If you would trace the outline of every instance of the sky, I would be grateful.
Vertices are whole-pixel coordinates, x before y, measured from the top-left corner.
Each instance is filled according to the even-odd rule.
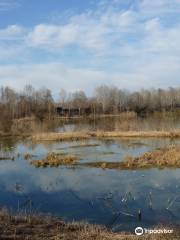
[[[52,90],[53,94],[58,94],[62,88],[70,91],[83,90],[89,95],[93,94],[93,89],[102,84],[111,85],[115,86],[121,89],[127,89],[134,91],[144,88],[157,88],[180,87],[180,0],[84,0],[0,0],[0,86],[9,86],[18,90],[23,88],[25,85],[30,84],[37,88],[46,87]]]

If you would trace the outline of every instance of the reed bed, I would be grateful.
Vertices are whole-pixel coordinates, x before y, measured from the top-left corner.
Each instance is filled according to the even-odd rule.
[[[162,138],[179,138],[180,136],[180,130],[173,130],[171,131],[110,131],[112,132],[104,131],[91,131],[83,132],[85,131],[79,132],[73,132],[53,133],[41,133],[33,135],[32,138],[33,141],[74,141],[86,139],[95,138],[133,138],[140,137],[147,138],[151,137]]]

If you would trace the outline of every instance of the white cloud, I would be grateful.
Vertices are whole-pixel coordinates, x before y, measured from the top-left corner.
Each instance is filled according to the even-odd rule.
[[[65,26],[60,26],[44,24],[36,25],[32,32],[30,32],[27,38],[27,43],[32,46],[37,47],[51,49],[63,48],[65,46],[71,44],[75,42],[78,36],[78,32],[75,25],[69,24]]]
[[[22,39],[25,35],[26,31],[25,28],[22,27],[18,25],[9,25],[8,27],[4,29],[0,29],[0,40],[18,40]]]
[[[27,31],[24,27],[17,25],[10,25],[5,28],[1,29],[0,30],[0,61],[6,60],[13,61],[16,59],[19,59],[26,56],[27,48],[27,47],[24,42],[24,41],[26,37]]]
[[[20,5],[18,0],[0,0],[0,11],[7,11],[17,7]]]
[[[0,61],[2,61],[3,63],[3,61],[11,59],[11,61],[15,61],[17,60],[17,56],[18,56],[18,60],[19,59],[26,56],[27,55],[26,52],[26,48],[25,50],[23,46],[16,45],[10,46],[7,44],[0,44]]]
[[[62,87],[72,90],[77,88],[81,88],[90,92],[95,86],[103,83],[116,85],[122,88],[133,88],[159,86],[178,85],[180,72],[179,68],[180,56],[180,25],[176,19],[179,15],[177,13],[180,9],[180,0],[154,0],[150,1],[146,0],[141,1],[134,7],[131,6],[127,9],[118,9],[117,4],[122,3],[122,0],[116,0],[114,5],[110,5],[105,1],[95,10],[90,10],[81,14],[75,14],[65,21],[54,24],[40,23],[28,29],[18,25],[12,25],[0,30],[0,60],[7,59],[11,60],[13,64],[0,67],[0,84],[8,84],[17,87],[21,87],[27,83],[31,83],[37,86],[46,85],[56,91],[57,87]],[[44,53],[51,57],[51,63],[43,63],[45,59],[41,59],[42,64],[37,64],[33,63],[33,59],[38,55],[39,51]],[[15,56],[19,57],[23,56],[29,64],[19,65],[15,65]],[[66,60],[63,64],[58,64],[58,53],[63,63],[63,55]],[[31,53],[31,61],[26,56],[26,52]],[[72,58],[69,53],[68,50],[71,50]],[[173,82],[168,80],[173,78]],[[68,62],[68,66],[64,63]]]
[[[67,46],[72,45],[88,50],[100,53],[102,53],[110,49],[112,42],[120,36],[117,36],[123,32],[128,32],[132,27],[135,23],[136,19],[135,14],[131,11],[119,11],[115,12],[111,9],[107,9],[104,13],[100,11],[90,12],[78,15],[72,16],[67,24],[61,25],[56,25],[42,24],[35,26],[33,30],[29,33],[27,41],[31,46],[43,48],[47,50],[60,49]]]
[[[122,10],[118,10],[112,7],[100,8],[95,11],[91,11],[78,15],[72,16],[66,24],[58,25],[40,24],[34,27],[28,36],[27,41],[30,46],[43,49],[47,51],[61,51],[63,48],[72,47],[72,46],[95,55],[96,56],[107,56],[115,54],[117,58],[117,53],[122,51],[126,56],[125,49],[132,49],[136,53],[137,49],[143,52],[136,46],[141,43],[144,52],[151,51],[153,52],[156,49],[162,50],[168,47],[169,51],[174,51],[178,44],[180,28],[177,24],[171,27],[165,27],[161,17],[161,11],[163,10],[157,7],[162,6],[164,10],[168,8],[169,0],[161,1],[152,1],[152,2],[144,0],[141,4],[139,11],[131,10],[133,9]],[[152,9],[160,13],[152,16],[145,17],[145,14],[148,9],[151,13]],[[176,3],[177,6],[177,11],[179,5],[177,0],[173,0],[171,9],[174,9]],[[129,50],[128,50],[127,55],[129,55]]]
[[[94,84],[102,83],[104,81],[105,77],[104,73],[97,71],[90,70],[86,69],[79,69],[69,68],[60,63],[52,62],[54,63],[40,64],[36,64],[28,65],[30,64],[18,65],[11,65],[0,67],[0,85],[6,85],[11,86],[17,89],[21,89],[25,84],[31,84],[37,87],[41,87],[45,86],[51,89],[56,92],[62,88],[68,89],[69,91],[73,91],[77,89],[82,89],[86,90],[88,84],[92,90]]]
[[[177,86],[180,74],[179,63],[178,58],[176,62],[172,59],[162,60],[162,59],[158,62],[150,63],[145,66],[137,68],[131,72],[127,72],[123,73],[121,72],[109,73],[105,71],[96,71],[91,69],[81,68],[73,68],[65,66],[61,63],[55,62],[43,64],[36,64],[28,65],[30,64],[0,66],[0,85],[7,85],[19,90],[26,84],[31,84],[36,87],[46,87],[52,90],[57,94],[61,88],[65,88],[69,91],[74,91],[80,89],[85,90],[88,94],[92,94],[95,87],[102,84],[106,84],[118,86],[120,89],[127,88],[133,90],[145,87],[147,88],[156,87],[162,87],[162,85],[165,87],[173,86]]]

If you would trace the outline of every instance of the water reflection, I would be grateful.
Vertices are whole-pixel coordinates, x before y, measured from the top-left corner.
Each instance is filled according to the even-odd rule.
[[[179,117],[174,114],[169,115],[158,114],[160,115],[151,115],[147,117],[125,118],[118,116],[114,116],[84,119],[80,118],[80,119],[59,120],[59,125],[58,123],[55,127],[54,125],[54,131],[64,132],[65,131],[70,131],[91,130],[114,131],[122,130],[123,131],[133,130],[137,131],[142,130],[142,131],[151,130],[171,130],[175,128],[180,128],[180,124]]]
[[[42,159],[49,151],[64,151],[74,154],[79,154],[82,162],[97,161],[122,161],[126,155],[138,156],[149,150],[168,145],[173,142],[168,139],[152,139],[112,140],[105,141],[89,140],[82,143],[95,146],[93,147],[78,147],[82,142],[69,142],[42,144],[33,144],[29,141],[15,143],[11,141],[8,144],[4,142],[4,147],[8,146],[11,152],[16,156],[15,161],[0,161],[0,206],[7,206],[16,210],[21,210],[50,213],[60,216],[67,220],[87,220],[88,222],[104,224],[114,230],[133,230],[136,225],[151,226],[160,223],[173,223],[180,224],[180,169],[169,169],[159,170],[157,169],[133,171],[135,170],[106,170],[82,167],[74,168],[66,167],[37,169],[30,165],[24,158],[25,153],[33,154],[34,158]],[[137,213],[141,210],[141,220]],[[175,140],[174,144],[179,142],[179,140]]]

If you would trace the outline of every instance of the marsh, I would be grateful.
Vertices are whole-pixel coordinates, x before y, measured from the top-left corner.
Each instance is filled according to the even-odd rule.
[[[180,224],[179,208],[180,196],[180,169],[173,168],[166,168],[162,170],[156,168],[136,170],[132,169],[127,170],[113,169],[107,169],[85,166],[85,163],[106,162],[122,162],[126,156],[138,157],[149,151],[173,145],[180,144],[180,138],[142,138],[124,139],[120,138],[110,139],[87,139],[75,141],[70,141],[34,142],[27,138],[23,139],[12,137],[1,138],[1,152],[5,152],[10,156],[14,157],[13,161],[8,159],[0,161],[0,176],[1,206],[5,206],[11,209],[15,212],[27,212],[51,214],[62,218],[66,221],[86,221],[89,223],[104,225],[114,231],[134,231],[135,226],[140,224],[144,226],[148,227],[160,224],[167,224],[170,222],[175,225]],[[62,156],[70,155],[75,156],[82,165],[73,166],[69,165],[62,165],[55,167],[37,168],[29,163],[38,159],[45,159],[48,154],[53,152]],[[68,129],[73,123],[64,123],[63,128]],[[74,121],[73,128],[79,127]],[[55,126],[54,131],[62,128]],[[141,211],[141,219],[137,215]],[[87,122],[86,127],[91,125]]]

